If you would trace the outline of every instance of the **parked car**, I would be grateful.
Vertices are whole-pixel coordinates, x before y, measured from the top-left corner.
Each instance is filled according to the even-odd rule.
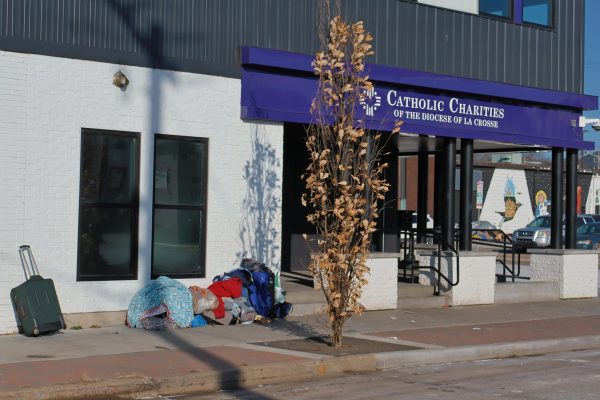
[[[472,221],[472,229],[497,229],[497,227],[488,221],[480,220],[476,220],[478,221]]]
[[[497,227],[488,221],[477,220],[479,221],[472,221],[471,226],[472,224],[472,238],[482,240],[502,240],[500,232],[492,232],[488,230],[497,230]]]
[[[513,241],[515,246],[523,248],[532,247],[546,247],[550,245],[551,237],[551,218],[549,214],[545,216],[537,217],[530,223],[526,227],[513,231]],[[576,221],[576,226],[579,230],[581,226],[594,223],[594,221],[589,215],[578,215]],[[563,220],[563,237],[564,235],[564,218]]]
[[[600,223],[595,222],[593,223],[585,224],[580,226],[577,230],[577,249],[591,249],[600,250]]]
[[[599,222],[600,222],[600,215],[596,214],[580,214],[579,217],[583,217],[586,221],[586,223]]]
[[[550,244],[551,220],[550,215],[542,216],[536,218],[525,227],[514,231],[513,234],[513,242],[516,247],[546,247]]]

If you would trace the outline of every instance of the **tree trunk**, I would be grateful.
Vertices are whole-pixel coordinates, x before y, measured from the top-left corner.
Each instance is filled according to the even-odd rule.
[[[342,319],[334,319],[331,323],[331,343],[332,347],[337,348],[341,348],[342,346],[342,338],[344,322],[346,322]]]

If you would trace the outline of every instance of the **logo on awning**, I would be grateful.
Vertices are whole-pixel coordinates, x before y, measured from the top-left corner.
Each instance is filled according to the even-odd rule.
[[[365,96],[360,102],[360,103],[365,111],[366,115],[373,117],[375,112],[381,105],[381,96],[378,96],[373,86],[371,89],[365,91]]]

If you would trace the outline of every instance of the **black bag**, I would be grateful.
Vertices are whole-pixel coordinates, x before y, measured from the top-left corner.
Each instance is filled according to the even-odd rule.
[[[19,254],[26,280],[24,283],[16,287],[11,290],[11,298],[17,322],[19,329],[19,333],[23,333],[28,336],[37,336],[40,334],[53,332],[66,328],[52,279],[45,279],[41,277],[29,245],[19,246]]]

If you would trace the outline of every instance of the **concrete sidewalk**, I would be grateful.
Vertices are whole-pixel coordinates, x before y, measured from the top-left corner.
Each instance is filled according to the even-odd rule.
[[[315,316],[273,322],[267,325],[216,326],[163,332],[144,331],[120,326],[75,331],[69,330],[51,336],[28,338],[20,335],[0,336],[0,398],[23,399],[52,399],[98,397],[110,398],[152,396],[240,387],[271,383],[321,378],[349,371],[360,372],[400,366],[533,354],[600,347],[600,299],[537,303],[368,312],[349,321],[346,326],[346,337],[369,343],[367,354],[353,354],[352,348],[343,349],[335,355],[278,348],[281,343],[328,334],[327,317]]]

